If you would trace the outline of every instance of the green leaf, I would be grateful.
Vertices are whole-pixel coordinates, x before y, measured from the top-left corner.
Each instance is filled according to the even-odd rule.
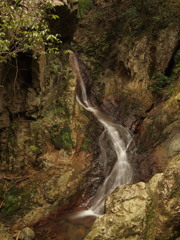
[[[51,14],[51,18],[55,20],[60,18],[59,17],[59,16],[54,14]]]
[[[73,51],[69,50],[66,50],[65,49],[64,54],[69,54]]]

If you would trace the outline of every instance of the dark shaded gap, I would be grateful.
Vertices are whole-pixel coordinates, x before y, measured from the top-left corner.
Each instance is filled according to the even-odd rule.
[[[168,77],[170,77],[172,75],[174,66],[175,65],[175,61],[174,57],[176,53],[180,48],[180,41],[179,41],[173,52],[171,59],[170,59],[167,67],[164,72],[164,74]]]
[[[28,52],[30,53],[19,53],[17,57],[18,69],[18,80],[23,84],[21,85],[25,88],[32,87],[32,53]]]

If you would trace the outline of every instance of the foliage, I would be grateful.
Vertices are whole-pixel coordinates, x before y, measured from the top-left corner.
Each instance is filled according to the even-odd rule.
[[[169,98],[173,93],[175,89],[175,80],[177,80],[179,76],[180,70],[180,50],[178,50],[174,53],[173,58],[171,61],[172,66],[170,67],[170,71],[167,76],[162,73],[156,73],[152,76],[151,81],[149,85],[149,90],[153,93],[157,94],[158,95],[163,95],[164,98]],[[166,91],[162,91],[164,87],[168,86],[169,84],[169,87],[164,90]]]
[[[178,186],[174,186],[171,192],[171,197],[173,198],[177,198],[179,195]]]
[[[179,17],[178,0],[169,0],[165,1],[161,0],[135,0],[121,1],[115,0],[117,1],[109,1],[108,7],[101,7],[93,8],[90,12],[90,18],[82,15],[81,25],[86,29],[86,37],[78,47],[78,52],[84,52],[88,56],[92,66],[90,66],[93,79],[97,80],[99,76],[108,63],[113,70],[113,60],[116,61],[118,43],[120,45],[122,40],[127,39],[126,44],[131,49],[135,41],[145,34],[150,41],[157,37],[157,33],[161,30],[171,26],[174,28],[178,24]],[[85,9],[88,1],[80,0],[79,3],[80,13],[84,7]],[[86,45],[85,49],[80,46]]]
[[[179,11],[177,6],[176,1],[168,0],[167,1],[161,0],[145,0],[147,1],[141,0],[130,0],[127,4],[124,10],[117,13],[119,22],[122,23],[121,29],[121,33],[123,37],[126,34],[139,36],[141,33],[146,32],[156,33],[158,29],[163,29],[167,27],[174,22],[177,22],[177,19],[179,19]]]
[[[64,149],[65,148],[66,149],[70,149],[72,146],[73,142],[71,138],[71,133],[70,128],[64,128],[61,132],[61,137]]]
[[[6,184],[2,184],[0,187],[0,192],[2,193],[0,197],[0,201],[2,201],[1,209],[0,209],[4,217],[8,219],[10,217],[15,214],[20,214],[20,211],[26,212],[30,207],[29,202],[29,200],[34,192],[36,191],[35,185],[36,184],[32,182],[28,182],[23,188],[21,188],[16,185],[11,183],[7,185]]]
[[[59,34],[51,34],[49,28],[47,19],[56,19],[60,17],[50,12],[53,8],[49,1],[41,0],[43,1],[21,0],[17,0],[13,2],[11,1],[5,0],[0,2],[0,62],[4,62],[12,58],[12,57],[16,57],[17,53],[22,52],[32,51],[33,50],[38,51],[38,53],[45,53],[45,51],[42,47],[44,44],[48,52],[57,53],[58,49],[57,44],[61,43]]]
[[[81,17],[87,13],[92,7],[93,5],[93,1],[91,0],[79,0],[78,5],[79,6],[78,9],[78,16]]]
[[[169,84],[171,81],[171,79],[163,74],[161,73],[158,73],[154,74],[151,80],[151,85],[150,83],[149,89],[152,93],[161,94],[162,88]]]
[[[78,52],[84,52],[91,59],[92,71],[92,76],[95,81],[106,66],[107,68],[107,64],[111,64],[110,68],[113,67],[113,60],[115,60],[117,55],[117,44],[120,44],[123,39],[127,38],[127,45],[130,49],[132,47],[136,39],[137,39],[146,33],[148,37],[152,38],[156,38],[158,30],[164,29],[170,25],[176,25],[179,18],[179,16],[176,2],[169,0],[165,1],[161,0],[129,0],[127,1],[113,1],[114,4],[104,7],[94,8],[91,12],[91,18],[86,19],[86,16],[83,17],[81,23],[86,29],[87,34],[85,40],[82,44],[86,44],[85,49],[78,45]],[[79,6],[80,10],[87,7],[87,1],[79,0]],[[96,57],[94,60],[94,55]]]
[[[67,55],[71,53],[71,50],[69,49],[67,50],[66,51],[65,49],[64,54],[68,54]]]
[[[164,98],[169,98],[173,93],[174,89],[175,90],[173,82],[177,79],[178,79],[180,70],[180,50],[178,50],[175,54],[173,64],[172,71],[170,74],[170,76],[167,76],[161,73],[158,73],[154,74],[152,78],[149,86],[149,90],[153,93],[157,94],[158,95],[162,95],[163,92]],[[166,91],[162,92],[162,91],[164,87],[168,86],[169,84],[169,88],[166,89]]]

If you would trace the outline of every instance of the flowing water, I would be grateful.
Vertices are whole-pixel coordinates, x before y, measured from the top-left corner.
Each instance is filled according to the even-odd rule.
[[[80,66],[77,58],[75,54],[71,51],[69,58],[70,63],[76,76],[80,86],[81,92],[77,98],[78,103],[95,116],[103,126],[104,130],[100,137],[99,144],[100,142],[101,155],[100,159],[103,163],[104,175],[104,182],[98,187],[97,192],[93,198],[89,200],[87,204],[91,208],[85,209],[79,208],[66,213],[66,214],[58,216],[54,219],[51,219],[47,224],[41,227],[39,225],[38,228],[36,240],[43,240],[45,236],[47,240],[80,240],[84,238],[90,230],[90,226],[91,227],[96,217],[104,213],[104,207],[105,197],[108,195],[118,186],[130,183],[132,179],[132,170],[127,157],[127,151],[132,141],[132,137],[128,130],[121,125],[113,123],[106,115],[98,110],[90,101],[87,96],[86,89]],[[102,144],[105,138],[108,137],[112,148],[116,155],[116,161],[112,169],[109,169],[108,164],[107,150]]]
[[[127,157],[127,150],[131,143],[132,139],[131,135],[128,130],[121,125],[116,124],[110,121],[108,117],[97,109],[97,108],[93,106],[87,96],[85,84],[82,75],[80,66],[77,58],[75,54],[71,52],[69,57],[70,63],[76,76],[81,88],[81,97],[77,95],[77,101],[88,111],[93,113],[94,115],[104,127],[104,132],[106,132],[108,136],[112,143],[113,149],[115,151],[117,159],[110,173],[107,170],[106,172],[107,164],[106,154],[104,154],[104,160],[103,158],[104,168],[104,175],[105,179],[102,185],[98,189],[96,194],[92,201],[92,205],[88,210],[78,214],[77,216],[84,216],[92,214],[99,215],[103,213],[104,209],[104,200],[107,195],[111,193],[118,186],[130,183],[132,179],[132,170]]]

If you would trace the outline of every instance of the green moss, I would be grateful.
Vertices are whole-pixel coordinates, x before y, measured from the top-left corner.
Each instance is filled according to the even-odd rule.
[[[154,239],[154,221],[155,213],[154,209],[153,204],[149,204],[151,205],[147,208],[146,217],[146,228],[144,234],[144,238],[142,239],[146,239],[149,240]]]
[[[78,17],[82,17],[83,16],[91,9],[93,5],[93,1],[91,0],[79,0],[78,3],[78,8],[79,6],[78,11]]]
[[[177,186],[174,186],[174,187],[171,192],[171,196],[172,198],[176,198],[179,197],[179,191]]]
[[[28,148],[28,150],[34,154],[38,155],[42,153],[41,149],[37,146],[35,145],[30,145]]]
[[[175,89],[175,87],[170,87],[167,91],[167,98],[171,97],[172,96]]]
[[[73,146],[73,142],[71,138],[71,131],[69,127],[68,126],[61,129],[59,125],[53,125],[50,130],[50,139],[51,141],[54,145],[56,149],[63,149],[61,148],[68,150]]]
[[[57,106],[54,108],[54,112],[55,116],[57,116],[62,117],[67,115],[67,112],[65,108],[61,106]]]
[[[89,137],[85,138],[84,142],[81,147],[82,150],[87,151],[88,151],[88,150],[91,145],[93,141],[93,139],[90,135]]]
[[[30,206],[32,196],[36,190],[36,184],[33,182],[29,182],[22,188],[13,184],[8,184],[10,185],[6,186],[6,190],[3,190],[3,192],[1,196],[2,199],[1,199],[3,203],[1,209],[1,213],[3,214],[4,218],[8,220],[11,217],[17,214],[20,215],[22,215],[30,209],[31,209],[31,204]]]
[[[151,92],[159,95],[162,94],[162,89],[169,84],[171,84],[169,83],[173,80],[172,79],[168,77],[161,73],[158,73],[154,74],[151,80],[149,87],[149,89]]]
[[[73,144],[73,142],[71,138],[71,132],[70,128],[65,128],[60,132],[62,133],[61,136],[62,141],[63,145],[64,148],[67,149],[71,148]]]
[[[2,214],[3,213],[5,217],[12,216],[14,214],[20,209],[21,205],[21,197],[11,192],[10,193],[9,192],[5,198],[4,205],[2,210]]]
[[[154,208],[152,206],[148,206],[150,207],[147,209],[146,217],[146,221],[147,225],[150,224],[153,219],[154,215]]]

